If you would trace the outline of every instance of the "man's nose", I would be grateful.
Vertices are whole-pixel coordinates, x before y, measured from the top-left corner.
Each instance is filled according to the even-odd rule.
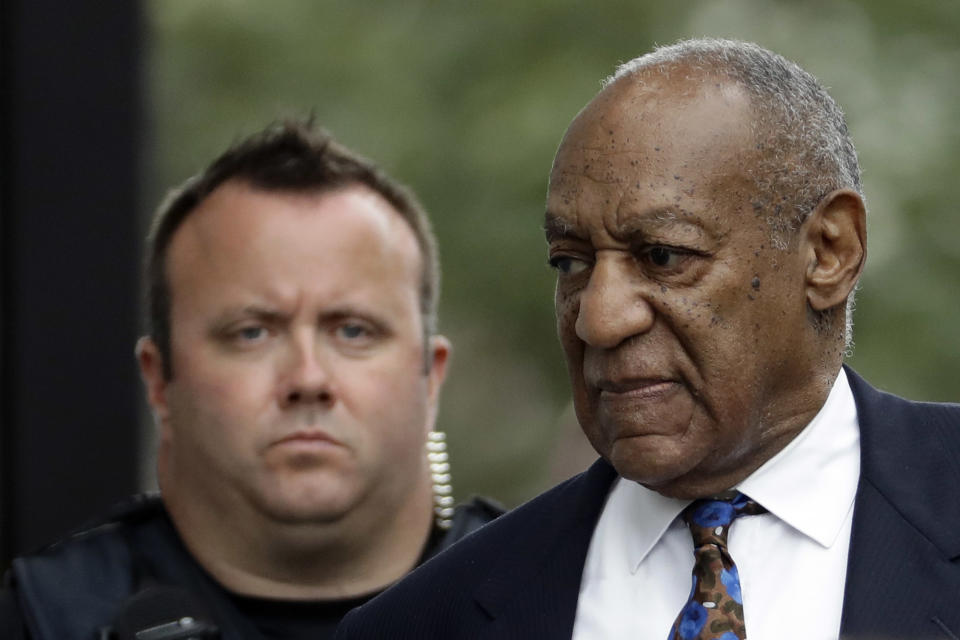
[[[280,404],[284,407],[311,404],[318,404],[323,406],[332,407],[336,400],[334,381],[330,365],[322,352],[322,348],[313,337],[292,341],[283,365],[282,380],[280,387]]]
[[[643,294],[644,288],[637,278],[643,277],[632,273],[635,269],[634,258],[628,254],[598,252],[587,286],[580,292],[579,307],[575,328],[577,336],[589,346],[606,349],[615,347],[632,336],[648,331],[654,323],[654,310]]]

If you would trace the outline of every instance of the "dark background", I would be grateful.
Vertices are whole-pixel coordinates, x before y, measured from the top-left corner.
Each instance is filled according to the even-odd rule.
[[[139,248],[139,160],[141,151],[143,18],[140,5],[122,0],[71,4],[48,0],[5,0],[0,27],[0,82],[2,86],[2,171],[0,175],[0,310],[0,344],[2,397],[0,415],[0,568],[5,566],[10,556],[51,539],[136,487],[138,480],[138,393],[132,350],[137,328],[137,267]]]
[[[231,142],[281,115],[311,113],[345,143],[381,162],[388,171],[414,187],[434,217],[445,269],[440,328],[455,342],[454,364],[443,396],[440,426],[449,432],[456,494],[486,493],[514,505],[585,464],[584,444],[572,417],[566,375],[553,329],[552,282],[540,228],[548,167],[565,127],[616,64],[681,37],[708,35],[752,40],[788,56],[822,79],[844,108],[861,158],[868,208],[869,258],[857,304],[853,365],[876,385],[913,398],[957,401],[960,372],[960,252],[956,208],[960,155],[960,3],[953,0],[807,2],[740,0],[673,3],[609,0],[600,2],[477,0],[379,2],[196,0],[73,2],[6,0],[2,5],[2,173],[0,177],[3,425],[0,431],[0,560],[50,539],[126,493],[152,484],[152,438],[145,420],[132,352],[137,329],[139,249],[147,217],[167,188],[185,179]]]

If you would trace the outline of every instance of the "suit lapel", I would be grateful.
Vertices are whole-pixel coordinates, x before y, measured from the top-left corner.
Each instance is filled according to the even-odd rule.
[[[960,639],[960,502],[955,498],[960,481],[960,466],[956,458],[960,448],[960,408],[913,403],[876,391],[850,369],[846,369],[857,405],[861,436],[861,475],[855,502],[841,629],[843,638],[912,637]],[[548,499],[533,507],[525,520],[529,528],[515,536],[515,543],[500,551],[475,594],[475,600],[490,623],[487,635],[475,629],[477,636],[503,640],[535,638],[571,638],[583,568],[593,531],[616,473],[604,460],[598,460],[589,470],[557,488]]]
[[[960,470],[955,457],[960,449],[960,431],[956,426],[960,409],[912,403],[877,391],[847,368],[856,401],[861,434],[861,476],[855,502],[841,630],[843,637],[936,637],[956,639],[960,633],[960,564],[960,502],[956,498],[956,489],[960,484]]]
[[[595,463],[584,473],[558,488],[551,500],[537,507],[537,513],[526,520],[532,523],[529,530],[517,538],[516,545],[503,551],[487,578],[476,592],[476,602],[491,620],[491,636],[500,639],[519,638],[571,638],[582,572],[593,531],[616,473],[602,458]]]

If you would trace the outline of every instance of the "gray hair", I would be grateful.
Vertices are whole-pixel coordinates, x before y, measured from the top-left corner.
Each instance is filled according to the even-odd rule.
[[[841,109],[815,77],[794,63],[753,43],[718,39],[694,39],[660,47],[649,53],[619,65],[614,74],[604,80],[604,86],[642,71],[653,71],[666,77],[675,69],[702,71],[707,76],[729,79],[744,89],[750,97],[755,118],[754,131],[760,156],[755,177],[757,188],[753,206],[758,213],[765,213],[774,245],[785,249],[793,232],[797,230],[825,196],[836,189],[851,188],[863,197],[858,159]],[[847,300],[845,338],[848,350],[852,342],[852,322],[854,295],[852,291]]]

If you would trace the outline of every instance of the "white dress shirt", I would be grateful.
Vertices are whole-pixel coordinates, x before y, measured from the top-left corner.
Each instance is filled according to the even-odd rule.
[[[728,546],[740,576],[748,640],[835,640],[839,634],[854,499],[860,472],[859,429],[854,401],[845,373],[841,370],[824,406],[806,428],[790,444],[736,487],[770,511],[766,514],[737,518],[730,527]],[[672,624],[689,597],[694,562],[692,537],[679,515],[689,501],[670,499],[629,480],[616,479],[593,534],[583,573],[573,633],[574,640],[666,640]]]

